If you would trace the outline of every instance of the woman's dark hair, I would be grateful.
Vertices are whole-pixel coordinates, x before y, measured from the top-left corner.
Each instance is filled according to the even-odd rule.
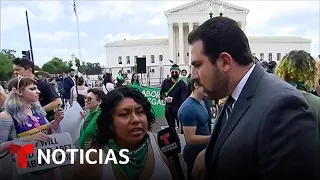
[[[89,94],[90,92],[97,96],[98,101],[99,100],[103,100],[104,99],[106,95],[101,89],[94,88],[90,89],[88,91]]]
[[[103,78],[103,84],[106,85],[108,83],[113,83],[112,76],[112,74],[110,73],[106,73]]]
[[[83,85],[84,83],[84,78],[81,76],[79,77],[74,78],[76,79],[77,85]]]
[[[139,79],[139,77],[137,73],[134,73],[132,76],[131,80],[131,84],[133,84],[135,82],[138,84],[140,84]],[[135,74],[138,78],[138,80],[134,80],[134,78]]]
[[[115,112],[117,105],[125,98],[131,98],[138,104],[142,105],[144,111],[147,117],[148,125],[148,129],[150,130],[152,126],[155,122],[155,115],[151,105],[147,98],[145,98],[143,94],[139,91],[136,89],[124,86],[122,87],[109,92],[103,100],[100,106],[101,110],[101,114],[97,120],[97,135],[95,144],[98,145],[102,145],[106,143],[110,138],[114,138],[115,136],[113,129],[113,116]]]

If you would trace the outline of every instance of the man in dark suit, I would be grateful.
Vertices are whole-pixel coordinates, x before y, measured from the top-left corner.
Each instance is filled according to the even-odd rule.
[[[71,96],[70,92],[72,87],[76,85],[74,78],[75,73],[76,72],[72,69],[71,68],[67,75],[63,80],[64,95],[64,99],[70,103],[72,104]]]
[[[188,40],[191,47],[191,52],[193,69],[192,78],[199,79],[210,99],[220,99],[229,97],[219,117],[206,150],[205,157],[206,179],[223,180],[252,180],[319,180],[318,174],[319,136],[316,120],[303,96],[291,85],[266,72],[259,64],[254,62],[247,37],[235,21],[226,17],[216,17],[208,20],[189,34]]]

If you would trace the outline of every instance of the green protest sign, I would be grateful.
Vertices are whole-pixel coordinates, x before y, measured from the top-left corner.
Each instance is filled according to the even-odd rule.
[[[148,87],[144,87],[136,85],[130,86],[133,87],[137,89],[148,99],[151,104],[154,111],[157,119],[161,118],[164,116],[165,108],[165,103],[164,101],[160,99],[160,89],[158,88]]]

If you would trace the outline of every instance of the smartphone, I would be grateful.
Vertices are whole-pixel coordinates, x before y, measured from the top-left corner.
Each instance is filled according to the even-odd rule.
[[[62,105],[60,103],[57,108],[56,107],[54,111],[56,112],[59,111],[63,111]]]

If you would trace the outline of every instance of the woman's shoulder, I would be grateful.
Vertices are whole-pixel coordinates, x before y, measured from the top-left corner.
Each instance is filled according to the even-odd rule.
[[[5,120],[12,120],[12,116],[6,111],[4,111],[0,113],[0,121]]]

